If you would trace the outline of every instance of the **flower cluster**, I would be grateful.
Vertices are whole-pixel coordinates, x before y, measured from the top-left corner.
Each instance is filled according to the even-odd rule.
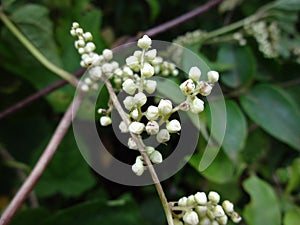
[[[81,60],[80,65],[85,68],[90,68],[88,71],[88,77],[84,79],[83,83],[81,85],[81,91],[88,91],[92,88],[93,89],[98,89],[97,81],[99,81],[104,74],[106,78],[111,75],[119,66],[117,62],[111,61],[113,57],[113,52],[108,49],[103,49],[101,56],[93,51],[97,48],[93,42],[92,43],[93,37],[90,32],[84,32],[83,30],[77,22],[73,22],[72,27],[70,32],[72,36],[76,37],[77,39],[74,44],[78,52],[81,56]]]
[[[249,24],[247,23],[244,25],[245,29],[248,34],[253,36],[257,42],[259,46],[259,50],[268,58],[274,58],[278,57],[279,53],[279,45],[280,31],[276,22],[271,22],[273,23],[268,24],[264,21],[260,21],[258,22],[254,22]]]
[[[197,114],[203,111],[204,109],[204,102],[199,98],[196,96],[199,94],[206,96],[210,94],[212,90],[214,83],[218,81],[219,77],[219,73],[215,71],[210,71],[207,73],[208,81],[200,81],[201,71],[198,67],[192,67],[189,71],[189,78],[180,85],[180,88],[183,94],[187,96],[185,102],[184,102],[180,105],[180,109],[185,111],[189,110],[193,113]]]
[[[235,223],[239,223],[242,219],[237,212],[234,211],[234,205],[230,201],[226,200],[220,205],[220,195],[216,192],[212,191],[207,195],[203,192],[198,192],[194,195],[189,196],[180,198],[178,202],[173,206],[174,216],[174,225],[182,225],[184,224],[189,225],[223,225],[227,224],[229,218]],[[175,214],[179,211],[180,213]]]
[[[163,60],[163,58],[157,55],[157,49],[151,49],[152,41],[146,34],[136,42],[139,49],[125,59],[126,64],[120,68],[118,63],[113,60],[113,54],[111,50],[105,49],[100,56],[94,52],[95,46],[92,41],[92,35],[88,32],[84,32],[78,23],[74,22],[71,31],[72,36],[79,38],[75,42],[75,46],[81,55],[81,65],[88,68],[88,77],[84,79],[81,89],[86,92],[91,88],[97,88],[97,81],[100,79],[111,79],[114,83],[114,87],[116,91],[122,91],[127,94],[122,103],[127,112],[128,121],[120,121],[119,128],[122,133],[129,133],[133,136],[128,139],[128,148],[135,150],[141,150],[138,146],[137,140],[142,142],[142,134],[150,136],[154,136],[158,144],[165,143],[170,140],[171,134],[181,132],[181,122],[174,118],[172,120],[172,115],[179,110],[187,111],[189,110],[193,113],[201,113],[204,109],[204,102],[196,96],[199,94],[206,96],[210,94],[214,83],[218,81],[220,75],[215,71],[208,71],[208,82],[200,81],[201,71],[196,67],[192,67],[189,72],[189,79],[184,82],[180,85],[180,89],[186,97],[185,101],[175,107],[169,99],[160,99],[158,105],[151,105],[148,100],[147,95],[155,92],[157,87],[157,82],[152,77],[158,74],[165,76],[171,75],[176,76],[179,72],[174,64]],[[102,114],[100,121],[101,126],[109,126],[112,122],[110,116],[113,106],[112,99],[108,104],[108,109],[98,109],[98,113]],[[153,147],[143,145],[145,151],[152,163],[157,164],[163,161],[162,154]],[[146,169],[143,157],[138,155],[135,162],[132,166],[132,170],[136,175],[141,176]]]

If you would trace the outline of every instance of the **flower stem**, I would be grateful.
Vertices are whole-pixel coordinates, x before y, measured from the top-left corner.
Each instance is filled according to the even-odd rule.
[[[146,154],[144,146],[141,139],[136,135],[132,133],[130,133],[133,139],[137,145],[140,153],[141,154],[148,169],[152,179],[154,183],[162,204],[166,217],[168,224],[169,225],[174,225],[171,210],[164,192],[154,168],[147,154]],[[130,121],[123,109],[117,97],[109,80],[110,79],[105,79],[105,84],[108,90],[111,99],[116,109],[120,116],[127,126],[129,126],[130,122]]]
[[[51,71],[64,79],[74,86],[77,87],[78,83],[78,80],[74,76],[62,69],[58,67],[47,59],[18,29],[9,19],[0,9],[0,18],[5,25],[12,33],[24,46],[41,64]]]

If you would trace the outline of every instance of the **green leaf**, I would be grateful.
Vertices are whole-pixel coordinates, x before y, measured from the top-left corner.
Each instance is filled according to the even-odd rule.
[[[91,188],[95,184],[95,180],[92,175],[88,166],[77,148],[74,138],[70,131],[65,137],[63,141],[59,147],[54,157],[40,179],[36,186],[36,192],[38,196],[43,197],[48,197],[55,194],[59,193],[67,197],[74,196],[79,196],[83,192]]]
[[[278,200],[274,191],[270,185],[256,176],[252,176],[243,182],[243,186],[249,195],[250,195],[251,199],[250,203],[244,208],[243,214],[247,224],[252,225],[267,225],[265,224],[280,225],[281,223],[280,206]]]
[[[47,58],[53,63],[60,67],[62,63],[57,50],[52,31],[52,23],[49,17],[48,9],[42,6],[33,4],[27,4],[14,10],[11,16],[12,20],[29,41]],[[1,54],[4,59],[2,66],[6,69],[28,81],[37,89],[42,89],[60,79],[57,75],[52,73],[36,60],[14,36],[6,29],[2,29],[2,36],[3,40],[0,43],[0,50]],[[75,89],[68,85],[63,88],[57,90],[46,96],[47,100],[52,104],[54,111],[63,112],[72,100],[74,90]],[[18,66],[15,65],[17,61]]]
[[[225,100],[226,106],[226,112],[227,118],[225,135],[223,141],[222,146],[225,152],[228,156],[230,158],[234,160],[236,160],[238,152],[244,147],[246,138],[247,136],[247,126],[246,119],[244,115],[241,111],[239,107],[235,102],[230,100]]]
[[[33,45],[50,61],[58,66],[61,66],[61,62],[58,53],[56,45],[53,38],[53,27],[52,23],[49,18],[49,13],[48,9],[40,5],[32,4],[25,4],[24,6],[17,9],[13,12],[11,16],[12,20]]]
[[[229,87],[234,88],[245,86],[251,82],[253,78],[256,68],[256,62],[252,52],[249,47],[236,47],[232,45],[226,45],[219,49],[218,56],[218,62],[224,64],[230,65],[231,69],[222,73],[221,80],[223,83]]]
[[[84,203],[62,210],[54,214],[49,218],[44,219],[39,225],[54,225],[52,224],[61,225],[79,224],[82,225],[113,225],[111,224],[120,225],[133,225],[148,224],[143,219],[138,212],[138,208],[131,198],[124,199],[108,202],[102,200],[98,200]]]
[[[146,1],[148,4],[150,8],[151,20],[152,21],[154,21],[157,17],[159,15],[160,9],[159,1],[157,0],[146,0]]]
[[[283,225],[295,225],[299,223],[300,219],[300,208],[298,207],[294,207],[293,209],[285,213],[283,221]]]
[[[200,154],[194,154],[189,161],[189,164],[207,179],[216,183],[225,183],[231,181],[233,177],[234,173],[234,166],[232,162],[223,152],[224,151],[220,151],[209,166],[208,166],[206,170],[202,171],[201,168],[199,168],[202,157]],[[208,151],[214,151],[213,146],[210,150],[209,148]]]
[[[250,164],[258,162],[267,151],[269,146],[270,146],[269,142],[268,137],[261,129],[257,129],[249,134],[247,138],[245,146],[240,153],[243,159],[246,163]]]
[[[278,8],[276,9],[288,10],[295,11],[300,10],[300,7],[299,0],[277,0],[273,5],[273,7]]]
[[[288,168],[289,179],[288,182],[286,189],[287,192],[290,193],[294,190],[300,187],[300,158],[296,158],[293,162],[290,168]]]
[[[271,85],[261,84],[254,87],[250,92],[245,95],[240,97],[241,104],[243,108],[246,112],[248,116],[270,134],[294,148],[300,151],[300,128],[299,124],[300,118],[300,114],[299,109],[295,103],[292,98],[281,89]]]

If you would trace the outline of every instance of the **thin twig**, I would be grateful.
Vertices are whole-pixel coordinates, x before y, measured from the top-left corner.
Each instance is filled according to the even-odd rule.
[[[141,35],[142,34],[146,34],[152,37],[153,36],[157,35],[177,26],[180,24],[185,22],[207,11],[218,4],[219,3],[223,1],[221,0],[216,0],[212,1],[209,1],[208,3],[193,10],[174,19],[159,25],[139,34],[136,36],[126,40],[126,41],[122,42],[122,44],[133,42],[137,40]],[[19,102],[5,110],[1,112],[0,113],[0,120],[9,115],[26,106],[32,102],[36,100],[64,85],[68,83],[63,80],[61,83],[57,84],[57,83],[43,89],[35,94],[32,95]],[[75,72],[74,71],[73,75],[80,73],[83,70],[79,70]]]
[[[154,183],[162,204],[167,219],[168,225],[174,225],[172,215],[172,213],[162,187],[160,183],[159,179],[151,162],[145,150],[142,142],[140,138],[136,135],[132,133],[130,133],[134,141],[137,145],[139,151],[142,156],[151,176],[152,179]],[[122,119],[125,123],[127,127],[129,126],[130,122],[130,121],[127,115],[124,111],[119,101],[109,80],[110,79],[106,79],[105,82],[107,88],[111,99],[114,105],[114,106]]]
[[[79,106],[82,99],[82,95],[78,95],[73,101],[70,105],[60,122],[53,135],[45,150],[34,167],[32,171],[27,178],[10,203],[3,213],[0,219],[0,225],[7,225],[11,220],[25,199],[33,188],[40,177],[46,168],[53,156],[62,140],[67,132],[72,120],[72,111],[77,113]]]
[[[67,84],[68,82],[64,80],[60,80],[43,89],[29,96],[4,110],[5,111],[0,112],[0,120],[3,119],[8,116],[21,109],[39,99],[44,96],[61,87]],[[73,73],[74,76],[77,77],[83,74],[85,70],[86,69],[80,69]]]
[[[0,148],[0,154],[5,161],[16,162],[16,161],[12,155],[5,149],[1,147]],[[28,196],[29,200],[29,202],[32,208],[37,208],[39,205],[38,200],[34,192],[35,191],[31,191]],[[26,174],[22,169],[18,168],[15,169],[17,175],[22,182],[24,182],[26,179]]]
[[[151,29],[148,30],[144,33],[150,36],[154,36],[167,30],[175,27],[205,12],[222,2],[224,0],[211,0],[213,1],[208,1],[206,4],[199,7],[174,19],[160,25]]]

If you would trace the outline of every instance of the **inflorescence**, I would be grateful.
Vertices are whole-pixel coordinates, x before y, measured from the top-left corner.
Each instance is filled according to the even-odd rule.
[[[234,211],[234,205],[230,201],[226,200],[220,205],[220,196],[217,192],[211,191],[207,195],[203,192],[197,192],[196,194],[185,197],[180,198],[177,202],[173,203],[172,209],[173,211],[174,225],[223,225],[227,224],[229,218],[235,223],[239,223],[242,219],[237,212]]]
[[[199,98],[199,94],[203,96],[208,96],[211,92],[215,82],[219,80],[219,74],[215,71],[210,71],[207,73],[208,81],[200,81],[201,71],[198,67],[191,67],[188,74],[190,78],[183,82],[179,87],[181,91],[186,97],[185,101],[175,107],[170,99],[160,99],[158,105],[147,104],[148,100],[147,94],[151,94],[155,92],[157,87],[157,82],[151,78],[157,74],[164,76],[172,75],[177,76],[179,72],[174,64],[163,60],[163,58],[157,55],[157,49],[151,49],[152,40],[146,35],[138,40],[137,45],[140,49],[134,52],[133,55],[127,57],[125,66],[120,67],[117,62],[113,61],[113,54],[111,50],[105,49],[100,56],[94,52],[95,46],[92,40],[92,35],[88,32],[84,32],[78,23],[74,22],[71,30],[71,34],[79,39],[75,41],[75,46],[80,54],[82,59],[80,64],[84,67],[89,67],[89,76],[85,78],[80,90],[87,91],[91,88],[97,88],[97,80],[104,78],[113,80],[116,91],[124,91],[127,95],[123,101],[123,106],[127,110],[130,123],[128,124],[124,121],[120,121],[119,128],[122,133],[130,133],[136,135],[140,138],[143,133],[149,136],[155,136],[157,143],[165,143],[169,141],[172,134],[181,132],[181,123],[176,119],[170,119],[173,114],[180,110],[198,114],[204,110],[204,101]],[[113,107],[112,101],[109,101],[109,105],[108,109],[98,109],[98,113],[102,114],[100,121],[101,126],[109,126],[112,122],[110,115]],[[153,164],[157,164],[163,161],[161,153],[152,146],[144,146],[146,153]],[[142,175],[146,168],[143,157],[138,155],[135,162],[132,166],[132,171],[138,176]],[[128,148],[138,151],[138,147],[133,138],[128,138]],[[146,106],[147,108],[143,111]]]

